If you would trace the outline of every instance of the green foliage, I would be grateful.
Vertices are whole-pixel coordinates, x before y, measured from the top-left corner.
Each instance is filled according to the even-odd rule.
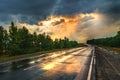
[[[69,39],[65,37],[64,39],[55,39],[54,44],[54,48],[58,49],[69,48],[75,47],[78,46],[78,45],[77,41],[69,41]]]
[[[78,46],[78,43],[75,41],[71,41],[67,38],[66,37],[63,39],[55,39],[55,41],[52,40],[50,36],[45,34],[46,33],[40,34],[36,35],[38,34],[35,32],[33,34],[29,33],[28,29],[24,27],[20,28],[17,28],[17,25],[16,27],[12,21],[10,28],[9,26],[9,28],[8,33],[5,29],[4,30],[2,26],[0,26],[0,52],[4,53],[3,52],[4,50],[9,54],[7,55],[12,55],[10,56],[16,55],[28,53],[32,53],[35,52],[43,50],[41,51],[43,51],[55,49],[59,49],[70,48]]]
[[[4,35],[4,31],[2,26],[0,26],[0,50],[4,49],[3,48],[3,43]]]
[[[96,39],[88,40],[87,43],[90,44],[102,45],[106,46],[115,47],[120,47],[120,31],[118,31],[117,35],[113,37],[106,38]]]
[[[8,37],[6,29],[5,31],[1,25],[0,28],[0,55],[3,55],[3,53],[7,52],[5,51],[7,47],[8,41],[7,42]]]

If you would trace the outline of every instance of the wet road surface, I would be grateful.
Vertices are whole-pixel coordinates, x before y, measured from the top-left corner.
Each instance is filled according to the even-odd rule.
[[[20,61],[0,65],[0,80],[86,80],[87,76],[86,78],[89,68],[89,67],[91,56],[92,47],[81,47],[79,48],[75,48],[70,50],[54,52],[53,53],[49,53],[46,55],[42,55],[41,57],[34,59],[28,59]]]

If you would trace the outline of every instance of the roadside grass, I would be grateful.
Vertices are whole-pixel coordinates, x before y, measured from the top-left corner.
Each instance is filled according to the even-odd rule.
[[[118,53],[119,56],[120,54],[120,48],[114,47],[105,47],[104,45],[104,49],[105,48],[108,50],[114,51]]]
[[[118,48],[112,47],[114,48],[110,48],[110,49],[119,53],[120,56],[120,48]]]
[[[19,55],[11,56],[6,55],[0,56],[0,63],[3,63],[9,61],[22,59],[31,57],[38,56],[42,54],[45,54],[53,52],[61,51],[65,50],[74,49],[72,48],[67,48],[65,49],[57,49],[46,51],[41,51],[33,53],[23,54]],[[80,45],[79,43],[79,46],[73,48],[82,47],[86,47],[86,45],[85,45],[81,43]]]
[[[7,62],[5,61],[18,60],[19,59],[32,57],[41,55],[42,54],[50,53],[53,52],[65,50],[69,50],[67,49],[54,49],[56,50],[43,51],[37,52],[35,53],[25,54],[13,56],[10,56],[6,55],[0,56],[0,63]]]

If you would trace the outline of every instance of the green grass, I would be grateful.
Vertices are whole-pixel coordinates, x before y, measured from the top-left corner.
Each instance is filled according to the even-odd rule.
[[[37,52],[35,53],[25,54],[13,56],[10,56],[6,55],[0,56],[0,63],[3,62],[14,60],[20,59],[23,58],[27,58],[39,55],[48,53],[57,51],[66,50],[68,49],[54,49],[56,50],[44,51]]]

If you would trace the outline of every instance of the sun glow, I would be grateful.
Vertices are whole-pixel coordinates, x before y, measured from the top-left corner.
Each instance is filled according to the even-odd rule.
[[[46,63],[42,65],[42,69],[47,70],[53,69],[57,64],[59,64],[67,59],[72,57],[72,55],[68,55],[70,56],[64,56],[61,58],[54,59],[54,61]]]
[[[40,21],[39,20],[38,25],[31,25],[24,23],[23,25],[21,22],[21,26],[23,26],[27,27],[30,31],[31,32],[35,32],[35,30],[38,34],[42,33],[46,32],[45,33],[50,35],[53,40],[55,40],[57,38],[62,38],[67,37],[73,40],[78,40],[76,41],[84,42],[91,37],[87,32],[88,30],[88,33],[90,29],[89,27],[85,27],[87,26],[85,25],[90,26],[92,30],[97,29],[97,27],[101,28],[98,26],[103,26],[103,20],[101,19],[104,19],[104,16],[98,13],[91,13],[87,14],[79,13],[81,14],[77,14],[73,16],[49,16],[46,20]],[[92,28],[91,26],[93,26]]]

